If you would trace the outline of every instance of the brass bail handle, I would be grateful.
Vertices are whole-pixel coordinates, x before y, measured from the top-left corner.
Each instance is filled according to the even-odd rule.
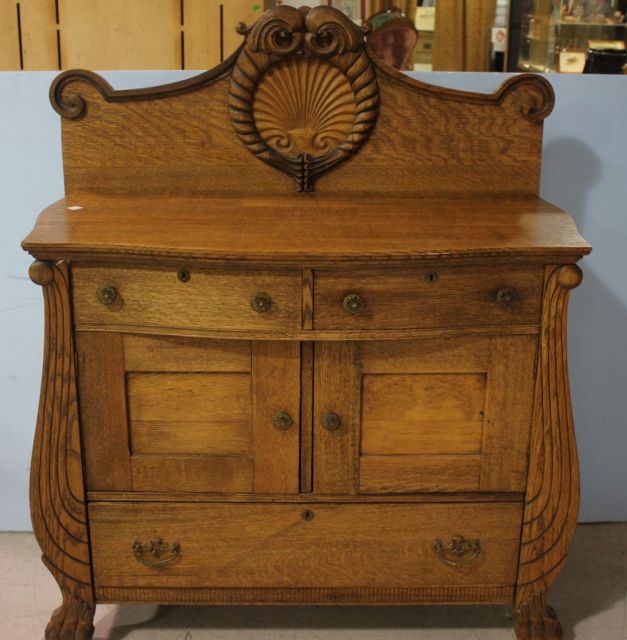
[[[433,547],[434,551],[442,562],[450,566],[458,568],[468,566],[478,558],[481,552],[481,545],[480,540],[466,540],[462,535],[452,537],[449,541],[445,541],[437,539]]]
[[[133,544],[133,552],[136,559],[143,564],[152,568],[160,568],[172,563],[179,557],[181,549],[179,543],[166,543],[160,538],[155,538],[146,543],[142,543],[137,541]]]

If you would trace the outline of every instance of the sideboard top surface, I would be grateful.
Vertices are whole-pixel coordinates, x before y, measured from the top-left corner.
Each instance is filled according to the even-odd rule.
[[[579,234],[570,216],[538,197],[482,197],[380,198],[330,197],[308,194],[298,198],[288,196],[191,198],[145,198],[78,194],[55,202],[41,214],[33,231],[24,241],[23,247],[38,258],[94,260],[100,256],[122,260],[147,256],[249,261],[305,263],[309,261],[363,260],[370,261],[405,260],[440,257],[539,256],[571,254],[574,258],[589,253],[590,247]]]

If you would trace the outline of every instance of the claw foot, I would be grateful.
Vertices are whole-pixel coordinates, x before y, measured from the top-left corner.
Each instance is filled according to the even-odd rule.
[[[95,611],[86,602],[69,594],[63,593],[63,603],[53,614],[45,632],[45,640],[91,640],[94,632],[93,619]]]
[[[532,597],[517,608],[515,612],[515,629],[518,640],[559,640],[563,638],[563,631],[555,612],[546,602],[546,594],[532,596]]]

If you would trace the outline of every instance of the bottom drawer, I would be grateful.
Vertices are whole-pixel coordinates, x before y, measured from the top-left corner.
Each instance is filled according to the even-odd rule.
[[[329,601],[509,601],[516,574],[522,507],[517,503],[428,504],[308,504],[106,503],[91,503],[89,511],[96,595],[102,600],[219,601]],[[195,590],[196,595],[173,597],[171,589],[182,589]],[[270,595],[262,589],[292,590],[288,593]],[[227,596],[221,589],[241,590]],[[455,588],[479,587],[476,592]]]

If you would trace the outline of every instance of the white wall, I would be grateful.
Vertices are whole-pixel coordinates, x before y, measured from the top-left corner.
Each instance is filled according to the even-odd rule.
[[[627,100],[627,78],[606,76],[555,76],[549,76],[558,96],[555,111],[546,122],[542,196],[571,212],[584,236],[594,246],[593,254],[583,261],[584,283],[572,295],[569,344],[574,408],[582,471],[582,521],[627,520],[627,431],[625,423],[627,412],[627,231],[627,127],[624,111]],[[0,380],[0,530],[28,530],[28,467],[35,420],[43,338],[41,291],[26,276],[30,258],[18,245],[28,232],[40,210],[63,195],[59,118],[48,105],[47,90],[55,74],[51,72],[0,73]],[[424,81],[480,91],[491,91],[506,76],[498,74],[439,74],[419,74]],[[112,72],[103,75],[117,88],[156,84],[189,76],[190,72]]]

